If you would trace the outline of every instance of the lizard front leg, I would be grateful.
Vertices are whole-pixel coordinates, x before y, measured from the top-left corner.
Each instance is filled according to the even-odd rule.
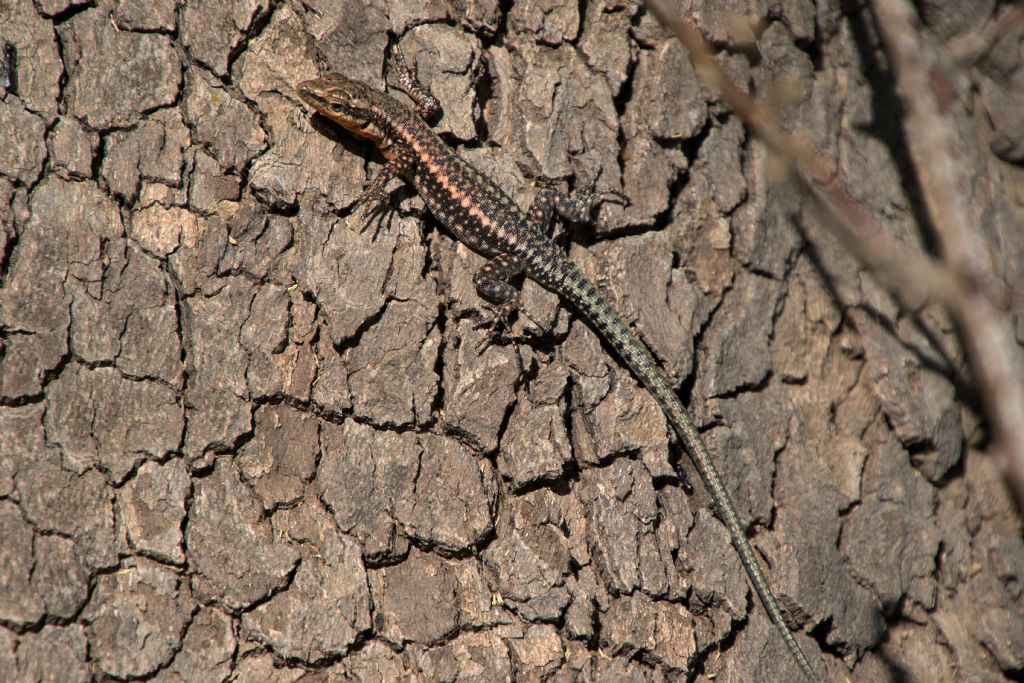
[[[395,44],[391,52],[391,70],[397,80],[396,87],[407,94],[414,102],[416,111],[424,120],[429,121],[434,120],[441,112],[440,102],[432,94],[427,87],[420,83],[405,61],[404,56],[399,46]]]
[[[388,160],[386,165],[371,181],[356,199],[354,204],[367,206],[366,220],[362,227],[363,231],[372,223],[376,221],[377,225],[375,236],[379,231],[383,220],[393,212],[394,208],[391,204],[389,195],[386,191],[387,184],[396,177],[411,177],[415,170],[416,158],[411,149],[403,148],[391,154],[391,149],[384,151]]]

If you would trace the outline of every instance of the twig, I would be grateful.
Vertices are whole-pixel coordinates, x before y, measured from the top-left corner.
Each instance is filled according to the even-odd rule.
[[[985,27],[961,37],[952,38],[947,46],[950,59],[958,65],[968,67],[975,65],[989,54],[1005,36],[1018,30],[1019,26],[1024,22],[1024,6],[1011,4],[1006,6],[994,16]]]
[[[955,320],[976,380],[982,388],[983,404],[993,435],[994,451],[1019,504],[1024,505],[1024,390],[1018,381],[1024,374],[1017,368],[1009,327],[1001,321],[993,301],[994,282],[984,261],[965,253],[949,264],[909,250],[890,238],[871,214],[855,197],[833,163],[819,155],[804,140],[783,130],[773,114],[745,94],[725,75],[698,30],[660,0],[643,0],[649,9],[680,40],[703,83],[717,92],[747,126],[785,164],[796,181],[818,205],[824,224],[907,310],[916,310],[926,298],[944,305]],[[961,189],[954,174],[943,180],[939,198],[959,202],[961,219],[947,213],[943,219],[959,224],[943,237],[946,255],[954,245],[974,252],[978,245],[964,235],[968,224]],[[935,117],[941,109],[931,88],[927,88],[928,99],[911,97],[906,109],[930,108]],[[929,215],[934,218],[940,205],[929,204]],[[921,173],[923,159],[915,158],[915,168]],[[926,189],[926,201],[938,188]],[[946,146],[945,159],[954,159]],[[922,186],[932,179],[921,176]],[[883,0],[890,5],[903,0]]]
[[[871,5],[891,68],[896,78],[896,90],[905,111],[904,130],[928,215],[939,241],[944,258],[961,277],[980,284],[966,289],[960,306],[951,310],[966,350],[993,433],[994,448],[1020,502],[1024,493],[1024,388],[1019,349],[1015,348],[1008,316],[995,306],[984,283],[993,271],[977,229],[977,220],[970,214],[965,196],[966,183],[958,159],[962,157],[951,117],[943,114],[950,108],[941,93],[945,91],[941,81],[947,71],[937,52],[921,31],[918,18],[906,0],[872,0]]]

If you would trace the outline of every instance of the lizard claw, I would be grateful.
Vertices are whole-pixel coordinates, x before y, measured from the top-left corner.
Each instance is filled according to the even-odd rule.
[[[601,203],[610,203],[619,205],[623,207],[628,207],[631,203],[627,195],[623,193],[613,190],[609,190],[594,194],[594,201]]]
[[[482,354],[494,344],[503,344],[509,341],[506,333],[511,327],[511,316],[514,306],[502,306],[496,309],[489,309],[489,315],[478,314],[482,319],[473,326],[473,331],[484,329],[488,332],[477,349],[478,353]]]
[[[354,205],[360,207],[365,219],[360,228],[360,232],[367,230],[371,224],[375,224],[374,239],[379,235],[385,222],[390,230],[391,220],[394,210],[390,205],[390,200],[389,196],[377,188],[369,187],[356,198]]]

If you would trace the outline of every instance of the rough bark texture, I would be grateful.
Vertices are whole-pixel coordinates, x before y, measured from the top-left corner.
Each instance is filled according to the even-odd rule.
[[[5,680],[622,680],[791,681],[796,676],[697,480],[690,496],[672,466],[692,471],[651,398],[555,297],[527,282],[512,343],[486,346],[471,276],[483,261],[442,234],[408,190],[393,191],[398,211],[380,231],[365,230],[353,201],[381,162],[372,148],[308,117],[290,87],[329,68],[379,84],[390,32],[445,106],[444,137],[525,206],[534,194],[530,178],[627,194],[630,206],[603,208],[596,227],[567,226],[571,255],[597,280],[675,378],[704,433],[804,647],[839,681],[1020,680],[1024,673],[1024,558],[1019,519],[985,450],[985,433],[951,326],[938,310],[903,313],[815,224],[805,202],[773,177],[771,159],[697,82],[678,45],[631,2],[531,0],[108,2],[2,0],[0,37],[17,47],[17,90],[0,100],[0,666]],[[905,157],[899,110],[869,16],[837,0],[744,0],[689,8],[731,72],[831,156],[892,234],[922,250],[931,247]],[[957,75],[952,111],[962,132],[967,197],[1009,287],[1023,290],[1024,50],[1019,26],[972,68]],[[920,3],[925,25],[942,42],[979,31],[998,12],[993,0]]]

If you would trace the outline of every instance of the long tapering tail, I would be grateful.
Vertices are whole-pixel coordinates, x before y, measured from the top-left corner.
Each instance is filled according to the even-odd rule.
[[[632,333],[604,296],[575,265],[567,261],[569,272],[563,280],[568,298],[581,315],[590,323],[616,352],[660,405],[672,427],[682,441],[711,496],[751,582],[760,600],[784,641],[791,654],[808,680],[816,680],[808,660],[786,624],[776,599],[746,537],[728,493],[705,445],[690,416],[646,346]]]

